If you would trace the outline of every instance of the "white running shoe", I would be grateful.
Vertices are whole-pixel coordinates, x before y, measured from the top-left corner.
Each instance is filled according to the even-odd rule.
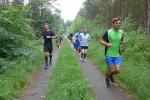
[[[88,60],[84,59],[84,63],[85,62]]]
[[[87,60],[87,58],[84,58],[85,63]]]

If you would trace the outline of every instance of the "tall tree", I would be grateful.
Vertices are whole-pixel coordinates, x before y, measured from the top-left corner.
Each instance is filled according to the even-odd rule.
[[[147,33],[150,34],[150,0],[147,0],[148,8],[148,15],[147,28]]]
[[[9,5],[10,4],[10,0],[0,0],[0,4],[1,3],[5,5]]]

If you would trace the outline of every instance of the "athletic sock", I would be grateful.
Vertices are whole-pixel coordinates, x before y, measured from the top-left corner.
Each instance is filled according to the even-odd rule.
[[[84,58],[86,58],[86,54],[84,54]]]
[[[50,55],[50,59],[49,64],[51,64],[52,56],[53,55]]]
[[[81,54],[81,58],[83,58],[84,54],[82,52]]]
[[[48,63],[48,58],[49,57],[45,56],[45,60],[46,66]]]

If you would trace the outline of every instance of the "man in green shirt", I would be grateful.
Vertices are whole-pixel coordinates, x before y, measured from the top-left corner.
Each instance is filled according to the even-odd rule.
[[[121,19],[119,18],[114,18],[112,21],[112,28],[110,29],[106,32],[105,32],[101,41],[101,44],[105,46],[105,59],[108,69],[106,75],[106,80],[105,78],[106,86],[109,87],[110,87],[110,80],[113,84],[115,82],[113,76],[114,75],[119,73],[120,71],[120,66],[122,62],[122,59],[120,53],[120,47],[121,45],[119,44],[123,44],[125,43],[123,39],[123,32],[124,31],[120,30],[121,23]]]
[[[55,38],[56,42],[57,49],[59,49],[60,43],[61,43],[61,39],[62,37],[60,32],[57,32],[57,34]]]

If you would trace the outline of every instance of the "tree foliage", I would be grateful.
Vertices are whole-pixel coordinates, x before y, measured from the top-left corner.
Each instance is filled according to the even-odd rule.
[[[0,58],[12,58],[22,56],[27,48],[29,48],[28,43],[29,45],[30,40],[34,38],[36,34],[41,34],[43,30],[43,26],[47,20],[48,22],[48,23],[52,28],[55,31],[63,30],[62,28],[63,24],[64,24],[62,19],[61,19],[59,14],[59,10],[53,6],[53,2],[54,4],[55,0],[33,0],[27,5],[25,5],[21,2],[23,1],[13,0],[11,4],[9,3],[4,3],[0,5],[0,29],[0,40],[1,42],[0,47],[1,45],[0,52]],[[57,9],[55,13],[52,13],[51,8]]]
[[[110,26],[112,18],[116,17],[120,17],[124,20],[129,17],[129,18],[134,20],[136,23],[136,25],[134,27],[136,28],[140,26],[144,27],[145,28],[145,32],[149,24],[147,23],[148,21],[149,16],[148,15],[148,0],[86,0],[84,3],[84,8],[79,11],[81,12],[77,13],[82,16],[87,20],[91,20],[92,21],[98,18],[97,23],[101,24],[101,23],[105,26]]]

